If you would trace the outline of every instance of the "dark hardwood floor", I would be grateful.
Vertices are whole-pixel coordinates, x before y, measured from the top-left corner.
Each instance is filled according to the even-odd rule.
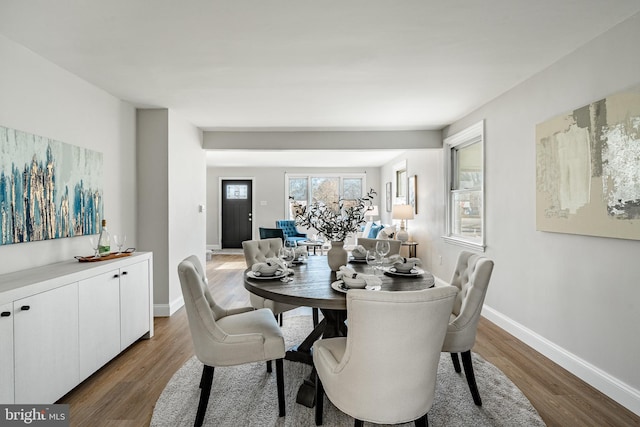
[[[71,426],[148,426],[155,402],[171,377],[193,354],[193,350],[185,312],[183,308],[169,318],[155,318],[155,336],[150,340],[140,340],[57,402],[71,405]],[[549,426],[640,426],[640,418],[493,324],[485,319],[481,319],[476,345],[473,350],[502,370],[525,394]],[[215,255],[207,265],[207,273],[212,294],[220,305],[231,307],[249,305],[249,296],[243,285],[242,274],[245,267],[243,255]],[[479,388],[482,395],[482,383],[480,379]]]

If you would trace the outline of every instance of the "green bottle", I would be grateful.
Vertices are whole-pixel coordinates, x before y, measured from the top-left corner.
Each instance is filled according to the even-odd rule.
[[[100,256],[105,256],[110,254],[110,235],[107,229],[106,225],[106,221],[104,218],[102,221],[102,230],[101,230],[98,242],[98,251]]]

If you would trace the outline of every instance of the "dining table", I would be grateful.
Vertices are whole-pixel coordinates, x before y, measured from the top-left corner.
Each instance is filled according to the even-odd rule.
[[[283,282],[278,278],[251,277],[251,268],[244,271],[244,286],[249,292],[274,301],[299,306],[318,308],[323,313],[323,318],[303,342],[286,351],[285,359],[308,364],[313,366],[312,349],[313,344],[317,339],[346,336],[347,332],[346,320],[347,316],[346,290],[337,285],[336,272],[330,270],[326,256],[314,256],[293,264],[291,270],[290,281]],[[434,286],[435,280],[431,273],[420,269],[419,274],[395,273],[387,267],[378,269],[378,276],[381,282],[380,287],[370,291],[409,291],[426,289]],[[305,380],[298,391],[297,402],[312,408],[315,402],[315,372],[312,371],[310,378]],[[347,266],[359,273],[372,274],[370,267],[365,261],[351,258]]]

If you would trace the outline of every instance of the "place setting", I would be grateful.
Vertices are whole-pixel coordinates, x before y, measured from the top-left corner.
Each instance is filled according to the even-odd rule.
[[[389,257],[391,265],[387,267],[384,267],[384,274],[399,277],[418,277],[426,272],[420,267],[422,263],[420,259],[415,257],[409,258],[405,258],[398,255],[396,255]]]
[[[381,289],[382,282],[380,278],[374,275],[359,273],[349,267],[343,266],[336,273],[337,280],[331,283],[331,288],[339,292],[345,293],[349,290],[354,289],[362,289],[374,291],[382,290]]]
[[[283,282],[289,282],[293,280],[290,276],[294,274],[294,270],[288,267],[294,265],[294,261],[298,258],[295,248],[284,246],[279,250],[277,259],[276,257],[267,258],[264,262],[259,262],[252,265],[251,271],[247,272],[247,277],[260,280],[273,280],[278,279]]]

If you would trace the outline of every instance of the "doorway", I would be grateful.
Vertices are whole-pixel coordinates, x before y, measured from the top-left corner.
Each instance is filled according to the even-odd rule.
[[[248,240],[252,240],[252,180],[238,179],[223,179],[221,183],[221,248],[242,248],[242,241]]]

